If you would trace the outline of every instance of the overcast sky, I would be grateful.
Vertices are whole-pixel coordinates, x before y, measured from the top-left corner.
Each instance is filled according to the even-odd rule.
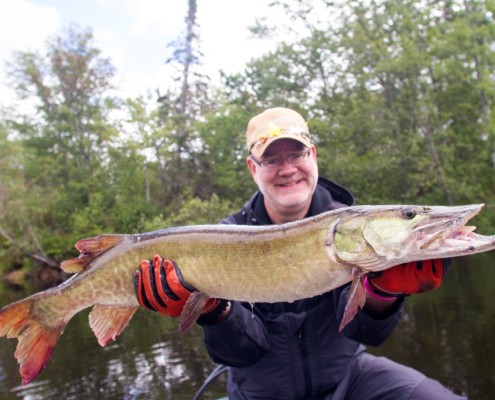
[[[0,104],[7,104],[12,96],[5,87],[5,60],[11,60],[13,51],[43,50],[47,39],[59,34],[73,22],[84,28],[92,28],[95,44],[117,69],[117,83],[122,89],[124,95],[134,96],[165,87],[169,75],[163,63],[171,55],[167,45],[185,30],[185,20],[188,0],[0,0]],[[197,0],[201,40],[201,49],[205,56],[204,63],[211,78],[215,79],[220,68],[228,72],[239,71],[251,57],[255,57],[273,48],[272,44],[251,39],[247,27],[253,24],[256,17],[265,17],[277,23],[282,16],[276,16],[276,11],[268,7],[269,0]]]

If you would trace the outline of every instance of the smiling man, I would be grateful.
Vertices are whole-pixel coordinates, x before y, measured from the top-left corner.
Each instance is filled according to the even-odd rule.
[[[307,215],[318,180],[318,171],[316,159],[316,147],[311,144],[309,130],[303,118],[297,112],[287,109],[276,108],[268,110],[250,120],[247,130],[247,146],[250,151],[247,160],[247,165],[255,182],[266,199],[265,205],[268,215],[273,223],[283,223],[302,219]]]
[[[366,304],[343,330],[338,331],[351,285],[346,285],[321,295],[292,302],[247,304],[223,299],[210,299],[198,321],[204,331],[205,344],[212,361],[229,366],[227,389],[229,399],[338,400],[348,399],[365,400],[439,400],[462,399],[435,381],[414,370],[383,357],[376,357],[368,353],[364,345],[378,346],[391,335],[402,314],[404,296],[437,288],[443,279],[446,263],[442,260],[427,260],[394,267],[370,278],[365,278]],[[222,220],[226,224],[253,225],[279,224],[317,215],[329,210],[354,205],[354,198],[347,189],[327,179],[318,176],[317,153],[304,118],[293,110],[279,107],[267,110],[251,119],[246,132],[247,166],[259,190],[247,201],[242,209]],[[192,289],[181,280],[180,265],[156,255],[153,260],[142,260],[134,284],[140,305],[169,316],[179,316]],[[286,264],[290,269],[290,258]]]

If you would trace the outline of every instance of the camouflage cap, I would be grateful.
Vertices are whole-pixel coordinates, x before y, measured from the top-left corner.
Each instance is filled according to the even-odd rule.
[[[311,145],[310,135],[308,127],[303,117],[295,111],[287,108],[279,107],[268,109],[261,113],[255,116],[249,121],[246,134],[246,141],[248,152],[257,158],[261,157],[269,145],[280,139],[292,139],[298,141],[308,147]]]

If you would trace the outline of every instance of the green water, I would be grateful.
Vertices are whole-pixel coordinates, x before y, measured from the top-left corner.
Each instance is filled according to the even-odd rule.
[[[50,399],[126,399],[191,399],[198,388],[214,367],[209,360],[202,344],[201,330],[197,327],[187,334],[179,334],[176,320],[163,317],[140,309],[127,328],[118,339],[102,349],[97,343],[87,323],[87,312],[82,312],[72,319],[60,340],[47,367],[30,385],[21,386],[18,366],[13,357],[16,340],[0,339],[0,399],[23,399],[27,400]],[[408,300],[404,318],[392,337],[381,347],[370,351],[416,368],[461,393],[467,394],[471,399],[484,400],[492,399],[495,381],[495,254],[491,253],[457,259],[440,289],[424,295],[411,296]],[[27,295],[0,285],[0,304],[4,305]],[[202,399],[213,399],[222,395],[224,383],[222,379],[208,391]]]

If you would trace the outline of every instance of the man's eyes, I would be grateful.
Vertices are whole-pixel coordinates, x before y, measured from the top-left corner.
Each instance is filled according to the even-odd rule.
[[[264,160],[263,162],[264,164],[270,166],[275,165],[279,165],[283,163],[283,159],[279,158],[274,158],[276,159],[272,159]]]
[[[305,154],[303,153],[297,153],[289,155],[287,158],[274,158],[261,161],[266,165],[272,166],[275,165],[281,165],[287,159],[292,161],[299,160],[305,156]]]

